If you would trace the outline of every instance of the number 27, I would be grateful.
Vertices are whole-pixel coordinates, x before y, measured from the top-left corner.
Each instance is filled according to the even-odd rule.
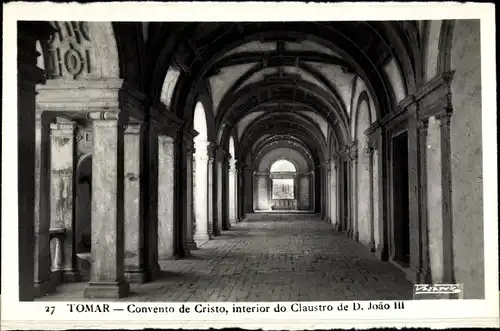
[[[46,313],[50,313],[51,315],[53,314],[55,310],[55,306],[45,306],[45,311]]]

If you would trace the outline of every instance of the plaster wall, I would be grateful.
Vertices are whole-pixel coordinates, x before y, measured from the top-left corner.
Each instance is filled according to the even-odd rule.
[[[480,37],[480,20],[457,20],[454,27],[451,54],[451,66],[455,73],[451,86],[453,111],[450,130],[451,142],[452,198],[454,271],[457,283],[464,283],[464,297],[478,299],[484,297],[484,249],[482,164],[483,164],[481,111],[483,111],[481,100],[481,60]],[[495,111],[493,108],[487,111]]]

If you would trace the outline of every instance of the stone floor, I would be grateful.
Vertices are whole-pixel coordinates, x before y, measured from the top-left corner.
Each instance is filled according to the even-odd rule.
[[[162,277],[154,282],[131,286],[133,293],[129,297],[119,300],[130,301],[308,301],[367,300],[391,300],[412,298],[412,286],[398,268],[389,263],[380,261],[375,257],[362,245],[335,231],[331,225],[324,222],[314,215],[252,214],[247,221],[237,224],[230,230],[203,245],[193,252],[193,256],[185,260],[169,261],[159,261],[163,271]],[[83,300],[83,291],[84,283],[60,284],[57,292],[40,300],[68,301],[73,300],[78,301]]]

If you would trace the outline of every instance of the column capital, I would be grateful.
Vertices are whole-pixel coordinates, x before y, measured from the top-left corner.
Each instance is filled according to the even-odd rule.
[[[419,120],[417,124],[417,129],[422,130],[427,130],[428,128],[428,118],[420,120]]]
[[[358,150],[357,145],[358,144],[354,143],[348,148],[348,154],[351,161],[356,160],[357,160],[358,156]]]
[[[74,132],[76,128],[76,123],[72,121],[62,119],[58,118],[56,123],[51,123],[50,126],[50,131],[52,136],[73,136]]]
[[[443,111],[434,115],[435,119],[438,121],[439,121],[440,126],[445,126],[443,125],[449,126],[450,124],[451,119],[452,115],[452,111],[447,110],[449,109],[444,109]]]
[[[144,124],[140,122],[129,122],[123,124],[124,132],[126,134],[139,134],[143,131],[144,127]]]

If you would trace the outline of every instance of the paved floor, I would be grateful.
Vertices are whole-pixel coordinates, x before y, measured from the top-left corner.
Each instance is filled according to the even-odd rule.
[[[380,261],[362,245],[335,231],[331,225],[320,220],[318,216],[306,215],[255,214],[250,216],[248,221],[237,224],[230,230],[203,245],[188,259],[173,261],[159,261],[164,274],[160,279],[150,283],[132,286],[133,295],[121,300],[130,301],[299,301],[378,300],[412,299],[412,286],[404,277],[403,273],[392,264]],[[82,300],[84,283],[74,283],[58,286],[58,292],[41,300]]]

